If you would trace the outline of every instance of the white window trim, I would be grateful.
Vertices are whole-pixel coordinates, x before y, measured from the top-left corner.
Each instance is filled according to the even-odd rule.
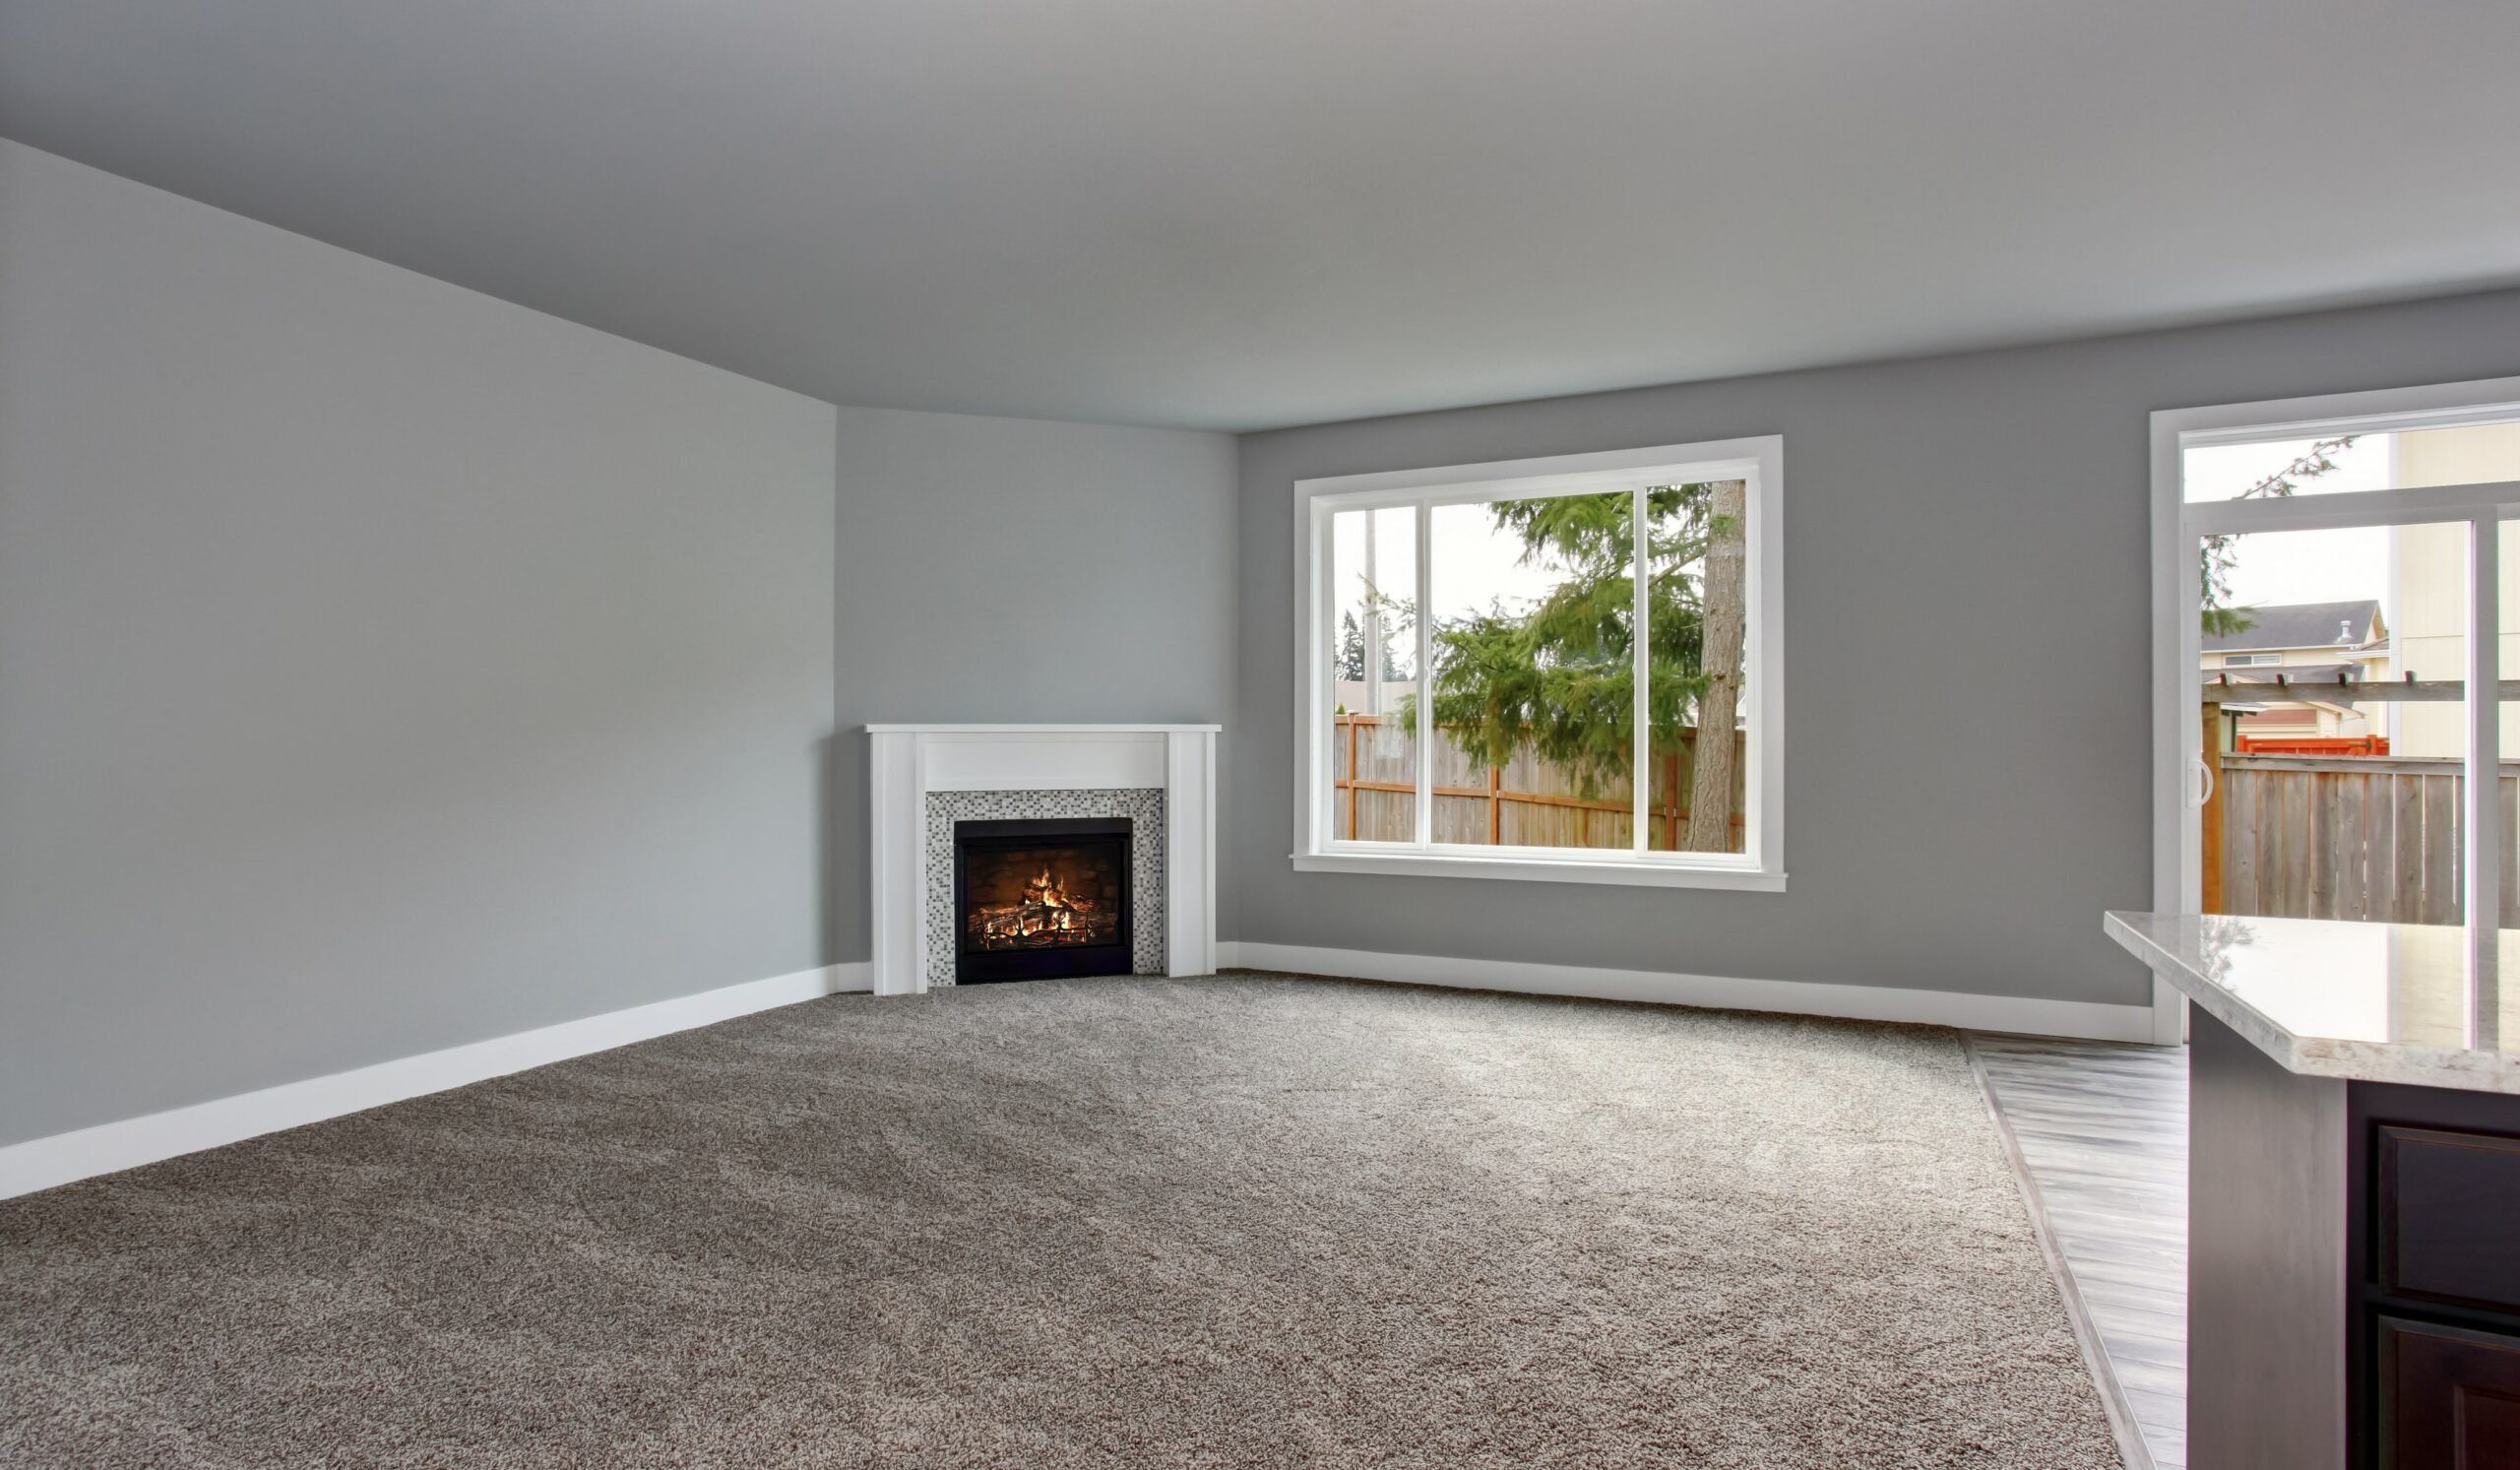
[[[1297,480],[1293,486],[1293,868],[1305,871],[1471,877],[1784,892],[1782,771],[1783,730],[1782,439],[1763,437]],[[1328,771],[1332,683],[1325,651],[1333,594],[1324,549],[1333,512],[1384,505],[1475,502],[1520,494],[1568,493],[1731,478],[1747,479],[1745,676],[1750,734],[1745,752],[1744,852],[1738,855],[1647,853],[1585,855],[1586,849],[1437,846],[1424,842],[1431,743],[1420,741],[1420,842],[1402,844],[1333,841]],[[1427,619],[1419,618],[1420,690],[1430,675]],[[1418,577],[1428,577],[1421,514]]]
[[[2486,533],[2520,509],[2520,482],[2305,495],[2250,501],[2186,501],[2182,484],[2186,448],[2505,422],[2520,416],[2520,377],[2163,411],[2151,414],[2151,527],[2152,531],[2154,908],[2165,913],[2195,913],[2201,907],[2200,751],[2194,688],[2202,655],[2191,540],[2203,535],[2463,521],[2471,525],[2470,688],[2492,688],[2499,682],[2497,599],[2472,594],[2499,587],[2495,564],[2499,537]],[[2501,839],[2497,802],[2499,703],[2470,700],[2467,874],[2472,892],[2495,893]],[[2183,1016],[2176,991],[2154,981],[2155,1041],[2172,1045],[2183,1039]],[[2495,900],[2468,909],[2472,915],[2498,907]]]

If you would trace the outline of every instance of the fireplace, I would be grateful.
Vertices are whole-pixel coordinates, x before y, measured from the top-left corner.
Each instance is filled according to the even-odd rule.
[[[965,971],[962,897],[957,891],[956,827],[965,821],[1128,817],[1127,950],[1093,966],[1102,973],[1187,976],[1214,974],[1220,959],[1215,932],[1219,728],[1187,725],[874,725],[867,728],[872,986],[878,995],[915,994],[952,987]]]
[[[1124,975],[1132,972],[1131,819],[1125,816],[958,821],[954,825],[955,980],[958,985],[1083,975]]]

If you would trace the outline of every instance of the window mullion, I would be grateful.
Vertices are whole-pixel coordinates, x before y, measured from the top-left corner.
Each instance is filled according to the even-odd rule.
[[[1633,585],[1632,642],[1633,722],[1634,728],[1631,776],[1632,798],[1632,852],[1641,855],[1650,851],[1651,728],[1650,723],[1650,647],[1648,608],[1650,597],[1648,530],[1648,490],[1641,486],[1631,493],[1631,574]]]
[[[2467,925],[2476,932],[2489,932],[2499,927],[2499,871],[2501,848],[2499,800],[2499,632],[2498,517],[2483,512],[2470,520],[2468,665],[2468,752],[2465,766],[2466,876],[2464,901]]]
[[[1431,505],[1422,501],[1415,506],[1415,583],[1418,671],[1417,709],[1418,733],[1417,769],[1416,841],[1420,849],[1432,846],[1433,786],[1431,776],[1435,742],[1438,737],[1431,695]]]

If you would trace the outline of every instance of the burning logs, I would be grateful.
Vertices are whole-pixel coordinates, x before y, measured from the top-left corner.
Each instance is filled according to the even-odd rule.
[[[975,905],[966,918],[966,929],[978,947],[990,949],[1047,947],[1068,944],[1102,944],[1115,941],[1116,916],[1102,911],[1097,902],[1068,894],[1064,879],[1045,868],[1026,883],[1023,899],[1018,903],[992,906]]]

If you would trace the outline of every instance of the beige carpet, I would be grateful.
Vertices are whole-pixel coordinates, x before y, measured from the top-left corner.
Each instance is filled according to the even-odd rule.
[[[1266,977],[1039,982],[898,999],[850,996],[796,1006],[0,1205],[0,1465],[32,1466],[1376,1466],[2100,1467],[2117,1459],[1958,1041],[1951,1033]]]

